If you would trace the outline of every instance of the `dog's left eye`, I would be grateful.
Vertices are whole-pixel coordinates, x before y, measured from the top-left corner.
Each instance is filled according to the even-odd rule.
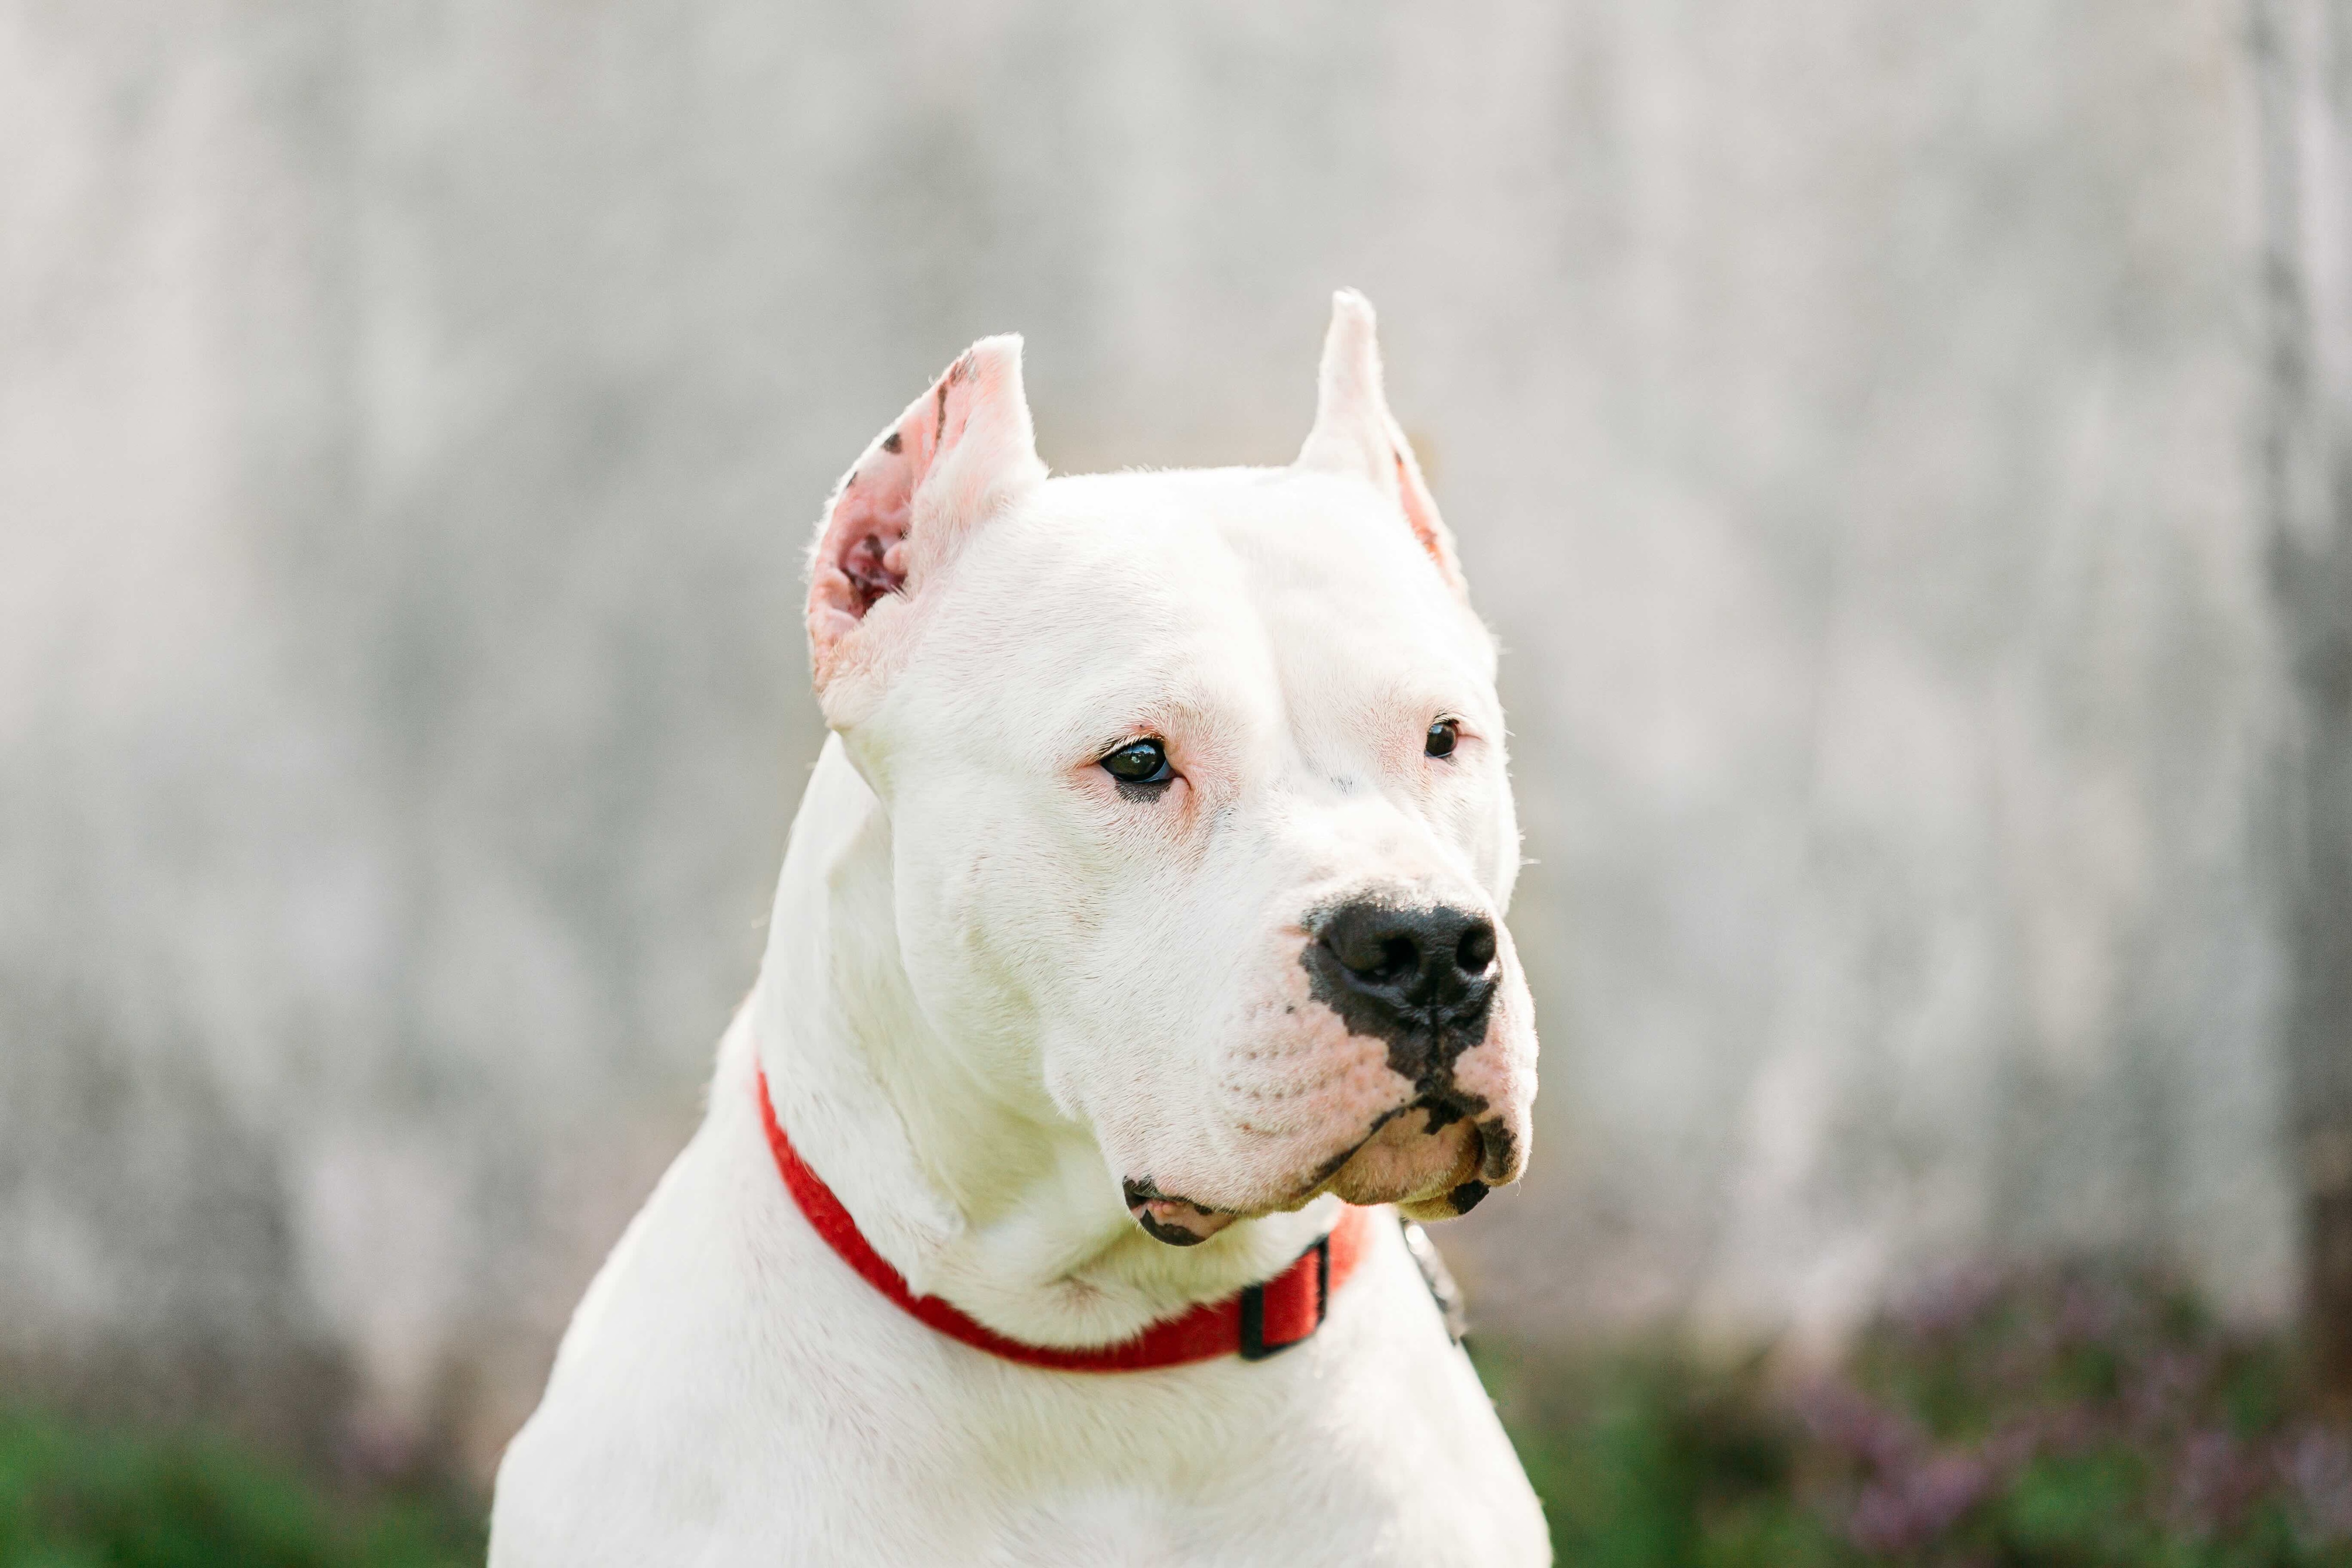
[[[1144,739],[1123,745],[1101,759],[1099,764],[1106,772],[1123,784],[1150,785],[1169,783],[1173,777],[1163,742],[1156,739]]]
[[[1459,721],[1448,719],[1432,724],[1426,733],[1424,750],[1426,755],[1439,758],[1449,756],[1455,749],[1459,737]]]

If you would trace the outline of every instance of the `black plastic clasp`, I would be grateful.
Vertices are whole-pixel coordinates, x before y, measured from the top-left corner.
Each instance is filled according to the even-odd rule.
[[[1310,1254],[1315,1258],[1315,1305],[1313,1323],[1302,1334],[1271,1344],[1265,1339],[1265,1285],[1247,1287],[1240,1296],[1240,1357],[1245,1361],[1262,1361],[1300,1343],[1318,1331],[1328,1312],[1329,1295],[1329,1237],[1327,1233],[1301,1256],[1302,1260]],[[1280,1278],[1286,1278],[1290,1272],[1287,1268]]]

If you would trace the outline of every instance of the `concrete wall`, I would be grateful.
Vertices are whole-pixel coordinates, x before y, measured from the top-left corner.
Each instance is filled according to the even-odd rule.
[[[2263,577],[2257,120],[2239,8],[2217,0],[1750,5],[1724,0],[1122,8],[998,0],[872,5],[0,0],[0,1357],[31,1383],[100,1400],[227,1409],[383,1464],[446,1442],[481,1466],[528,1405],[575,1291],[688,1125],[715,1034],[750,979],[784,826],[819,731],[799,649],[797,554],[831,479],[970,338],[1024,330],[1044,456],[1058,468],[1286,458],[1304,433],[1328,290],[1357,284],[1381,306],[1394,392],[1504,641],[1530,867],[1516,921],[1536,976],[1547,1063],[1535,1177],[1445,1234],[1492,1322],[1556,1333],[1655,1321],[1829,1336],[1885,1289],[1983,1250],[2124,1245],[2177,1257],[2236,1311],[2280,1311],[2293,1289],[2293,1209],[2279,1149],[2281,963],[2265,811],[2282,692]]]

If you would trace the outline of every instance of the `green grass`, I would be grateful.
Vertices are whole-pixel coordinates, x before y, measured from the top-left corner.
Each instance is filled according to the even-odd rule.
[[[1560,1563],[1605,1568],[1856,1568],[1892,1563],[1942,1568],[2352,1568],[2352,1431],[2317,1416],[2287,1342],[2227,1333],[2159,1276],[2081,1266],[1958,1276],[1872,1325],[1841,1369],[1804,1378],[1774,1371],[1767,1358],[1712,1366],[1664,1349],[1575,1357],[1481,1345],[1478,1361],[1549,1515]]]
[[[1871,1326],[1834,1373],[1797,1379],[1761,1358],[1714,1364],[1663,1346],[1569,1356],[1482,1342],[1476,1358],[1549,1511],[1561,1563],[1580,1568],[1860,1568],[1895,1563],[1932,1568],[2352,1568],[2352,1432],[2317,1416],[2289,1343],[2228,1333],[2159,1277],[2082,1267],[1958,1276]],[[480,1505],[420,1497],[355,1499],[216,1438],[79,1425],[0,1407],[0,1568],[438,1568],[483,1561]]]
[[[93,1428],[21,1411],[0,1411],[0,1568],[446,1568],[482,1563],[485,1543],[477,1509],[414,1499],[336,1500],[327,1490],[217,1437]]]

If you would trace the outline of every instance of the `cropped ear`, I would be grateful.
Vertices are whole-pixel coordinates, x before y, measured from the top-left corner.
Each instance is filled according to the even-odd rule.
[[[872,444],[839,483],[818,529],[810,561],[806,623],[819,702],[834,728],[846,728],[886,671],[895,627],[976,524],[1045,480],[1022,382],[1020,337],[1007,334],[976,342]]]
[[[1410,445],[1386,405],[1373,308],[1361,293],[1343,289],[1334,294],[1332,316],[1321,358],[1317,420],[1295,464],[1298,468],[1361,475],[1397,504],[1404,520],[1449,584],[1466,598],[1466,589],[1450,532],[1442,521]]]

